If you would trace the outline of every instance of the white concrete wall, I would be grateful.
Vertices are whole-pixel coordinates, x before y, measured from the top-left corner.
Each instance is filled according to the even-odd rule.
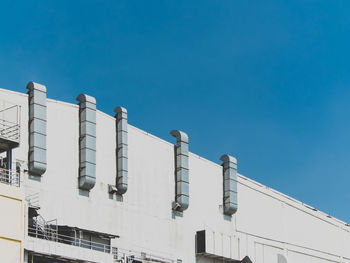
[[[94,250],[87,249],[79,247],[61,243],[50,241],[43,239],[39,239],[32,237],[27,237],[24,245],[26,250],[34,251],[37,253],[45,255],[59,255],[67,259],[74,260],[80,260],[80,262],[93,262],[114,263],[113,255]],[[28,263],[28,260],[23,261]]]
[[[284,254],[290,263],[330,262],[350,262],[350,238],[349,227],[344,223],[312,209],[293,199],[240,175],[238,187],[238,213],[231,218],[222,214],[222,166],[190,153],[190,206],[181,216],[172,214],[171,206],[175,191],[174,168],[174,145],[129,125],[129,188],[122,201],[108,195],[108,184],[115,184],[116,168],[115,150],[116,146],[115,119],[101,112],[97,112],[97,182],[87,198],[78,189],[78,168],[79,162],[78,143],[79,129],[77,105],[48,100],[47,169],[40,182],[25,177],[26,194],[38,193],[40,198],[40,212],[47,220],[57,219],[59,225],[67,225],[119,235],[121,239],[115,240],[115,246],[148,252],[175,259],[181,259],[184,263],[201,262],[215,262],[215,259],[195,258],[195,231],[206,229],[208,233],[208,241],[212,247],[208,248],[215,254],[240,259],[247,255],[255,262],[277,263],[277,254]],[[27,134],[28,111],[26,95],[0,90],[0,97],[22,106],[22,140],[20,149],[15,151],[14,158],[26,161],[28,148]],[[239,158],[240,153],[232,153]]]

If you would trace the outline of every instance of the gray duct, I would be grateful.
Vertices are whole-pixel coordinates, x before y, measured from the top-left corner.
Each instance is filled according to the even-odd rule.
[[[287,260],[285,256],[281,254],[278,254],[277,257],[278,260],[276,261],[279,263],[287,263]]]
[[[116,151],[117,159],[117,171],[116,186],[118,194],[123,194],[127,191],[128,187],[128,128],[127,111],[125,108],[117,106],[114,110],[116,114],[115,116],[116,120],[116,137],[117,147]]]
[[[224,210],[224,214],[232,216],[236,212],[238,208],[237,195],[237,162],[236,158],[233,157],[226,154],[223,154],[220,159],[223,163],[222,165],[223,167],[223,189],[224,193],[223,200]]]
[[[79,162],[79,188],[85,190],[89,191],[94,187],[96,180],[96,101],[94,97],[89,96],[85,94],[79,94],[77,98],[76,98],[79,102]]]
[[[29,145],[28,166],[28,170],[31,175],[35,175],[40,176],[45,173],[47,165],[46,156],[46,130],[47,120],[46,97],[46,86],[33,82],[29,82],[26,87],[28,89],[29,107],[29,121],[28,125],[29,129]]]
[[[176,166],[176,181],[175,198],[175,202],[173,206],[173,209],[181,212],[187,209],[189,205],[189,161],[188,163],[189,155],[189,151],[188,138],[187,134],[181,131],[177,130],[173,130],[169,133],[176,138],[175,154],[176,156],[175,160]]]

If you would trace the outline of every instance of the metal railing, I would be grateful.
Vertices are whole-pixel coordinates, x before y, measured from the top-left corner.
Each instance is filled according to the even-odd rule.
[[[0,168],[0,183],[8,184],[9,185],[13,185],[19,187],[20,185],[20,174],[17,172],[13,170],[9,170],[2,168]]]
[[[118,248],[120,247],[112,247],[112,254],[114,255],[114,259],[116,262],[120,262],[125,263],[132,262],[132,260],[135,260],[150,263],[148,262],[161,263],[173,263],[177,261],[171,259],[148,253],[133,250]]]
[[[33,225],[36,231],[36,236],[38,236],[38,233],[44,239],[48,240],[57,241],[58,228],[57,227],[57,220],[45,221],[45,219],[40,215],[39,215],[34,218],[33,219]],[[55,222],[55,224],[52,223]]]
[[[0,120],[0,137],[4,138],[5,139],[17,142],[21,141],[20,140],[20,128],[19,124],[13,124],[8,122],[4,120]]]
[[[46,224],[45,226],[40,226],[39,220],[37,223],[34,223],[35,227],[28,227],[28,235],[32,237],[43,239],[50,241],[56,242],[79,247],[94,250],[113,255],[115,262],[132,262],[133,259],[143,262],[172,263],[176,261],[174,260],[146,253],[117,247],[113,247],[110,245],[105,244],[84,239],[65,235],[59,234],[56,232],[55,225]]]
[[[8,107],[4,109],[0,110],[0,137],[4,138],[5,139],[17,142],[21,141],[20,140],[20,113],[19,106],[17,105],[13,105],[15,106]]]
[[[53,229],[48,228],[32,227],[28,227],[28,235],[32,237],[44,239],[51,241],[80,247],[94,250],[106,253],[111,253],[111,247],[112,246],[101,243],[91,241],[83,239],[65,235],[57,234],[52,234]]]

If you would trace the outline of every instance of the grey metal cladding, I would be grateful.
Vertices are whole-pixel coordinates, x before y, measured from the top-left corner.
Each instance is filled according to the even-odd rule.
[[[127,110],[124,108],[119,106],[114,109],[116,121],[116,142],[117,146],[116,153],[117,160],[116,161],[117,167],[116,186],[118,194],[125,194],[128,188],[128,125]]]
[[[233,157],[226,154],[223,154],[220,159],[223,163],[222,162],[223,170],[223,198],[224,214],[232,216],[236,212],[238,208],[237,193],[237,162],[236,158]]]
[[[181,196],[177,196],[177,200],[176,202],[181,206],[177,209],[180,211],[183,211],[187,209],[189,205],[189,196],[183,195],[179,195]]]
[[[189,170],[183,169],[179,169],[181,170],[177,171],[177,179],[178,183],[180,181],[189,183]]]
[[[89,191],[95,186],[96,180],[96,101],[94,97],[89,96],[85,94],[79,94],[76,99],[79,103],[79,188],[85,190]]]
[[[175,202],[179,205],[175,207],[179,211],[183,211],[187,209],[189,205],[189,146],[188,135],[180,130],[173,130],[169,133],[176,138],[176,144],[175,148],[176,156],[176,165],[175,169],[176,177]]]
[[[277,262],[280,263],[287,263],[287,260],[285,256],[281,254],[278,254],[277,257]]]
[[[40,176],[45,173],[47,167],[46,154],[46,138],[47,122],[46,91],[46,86],[33,82],[29,82],[26,87],[28,90],[28,95],[29,121],[28,125],[29,135],[29,143],[28,166],[28,172],[32,175]]]

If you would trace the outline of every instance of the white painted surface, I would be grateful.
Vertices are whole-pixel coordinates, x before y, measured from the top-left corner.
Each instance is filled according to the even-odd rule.
[[[24,194],[23,188],[2,183],[0,183],[0,252],[0,262],[14,263],[18,263],[22,262],[23,258],[23,248],[22,246],[24,238],[24,208],[23,204]]]
[[[78,192],[78,137],[79,133],[78,106],[48,99],[47,160],[47,170],[39,182],[25,178],[26,193],[40,193],[40,214],[48,220],[57,219],[59,225],[68,225],[113,234],[120,235],[120,239],[114,241],[116,246],[147,252],[174,259],[182,259],[183,263],[202,262],[215,262],[215,260],[195,256],[195,231],[206,229],[211,232],[208,249],[218,256],[229,256],[240,260],[247,255],[255,262],[277,263],[277,254],[285,255],[289,263],[338,262],[350,262],[350,237],[349,228],[345,223],[308,208],[302,203],[240,175],[238,179],[238,211],[232,218],[222,215],[222,166],[191,153],[189,161],[190,169],[190,206],[181,216],[173,215],[171,207],[175,192],[174,167],[174,145],[129,125],[129,188],[122,201],[111,198],[108,192],[108,184],[115,184],[116,175],[115,140],[115,119],[101,112],[97,111],[97,179],[96,184],[87,197]],[[22,140],[20,149],[14,152],[14,158],[26,161],[28,148],[27,135],[27,99],[25,95],[0,89],[0,97],[22,106]],[[231,153],[239,158],[240,153]]]
[[[83,261],[107,263],[113,263],[113,255],[105,253],[98,251],[92,250],[70,245],[50,241],[42,239],[39,239],[31,237],[27,237],[24,244],[24,248],[31,251],[35,251],[36,253],[45,254],[43,255],[61,256],[68,259],[74,259]]]

